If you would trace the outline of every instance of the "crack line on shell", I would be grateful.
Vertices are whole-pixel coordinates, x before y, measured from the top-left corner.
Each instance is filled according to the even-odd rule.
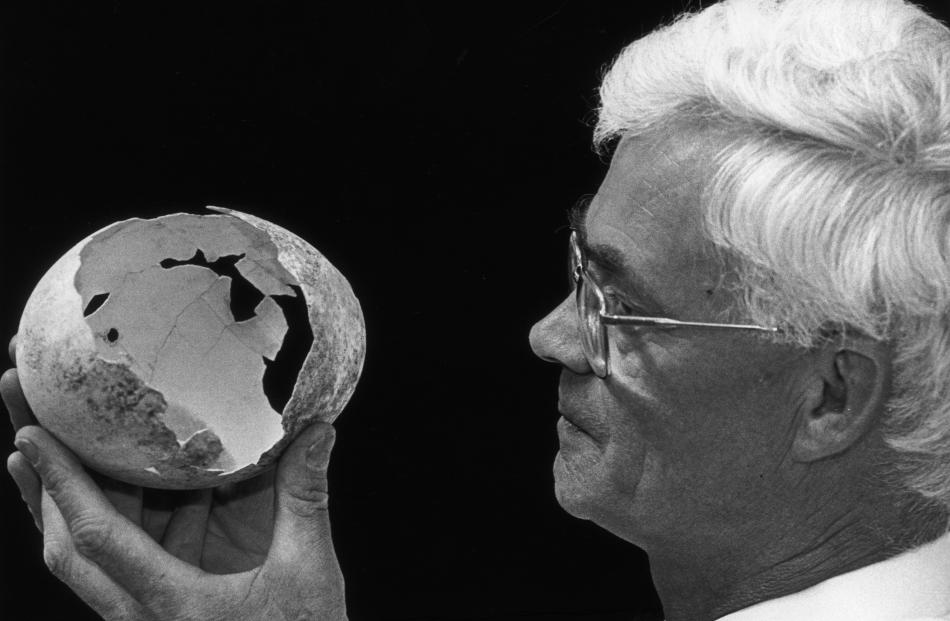
[[[149,377],[147,381],[150,383],[154,374],[154,370],[158,360],[161,358],[161,354],[171,336],[177,329],[177,325],[183,314],[191,307],[200,301],[204,301],[207,306],[208,304],[204,298],[205,294],[213,288],[222,277],[216,277],[210,286],[184,307],[175,317],[169,331],[165,336],[160,346],[156,351],[154,358],[150,365]]]
[[[219,276],[214,283],[192,301],[176,316],[170,329],[156,353],[149,370],[148,383],[152,381],[157,363],[172,334],[178,331],[178,321],[189,308],[200,301],[205,303],[206,307],[210,308],[216,317],[220,318],[206,298],[206,294],[214,287],[218,280],[226,279],[230,281],[228,277]],[[250,319],[240,322],[232,320],[226,323],[222,320],[223,328],[216,337],[215,343],[201,354],[203,358],[218,345],[225,332],[232,334],[240,345],[252,353],[261,356],[265,355],[246,343],[244,339],[233,332],[232,328],[236,325],[249,323],[255,319],[262,321],[262,315],[256,314]],[[273,360],[270,356],[265,356],[269,360]]]
[[[168,340],[177,327],[178,319],[195,303],[199,300],[205,301],[207,308],[220,320],[224,327],[219,333],[215,344],[205,352],[205,354],[216,346],[225,330],[230,330],[230,326],[239,323],[246,323],[244,322],[236,322],[232,316],[230,319],[223,317],[215,310],[214,306],[208,303],[204,298],[205,294],[221,279],[226,279],[229,283],[233,281],[230,277],[218,275],[214,270],[204,266],[194,266],[210,271],[216,275],[215,281],[204,291],[191,302],[183,308],[181,312],[176,316],[171,328],[164,338],[154,358],[151,362],[141,361],[143,365],[147,366],[149,375],[147,382],[150,382],[154,374],[155,364],[160,356],[162,351],[166,345]],[[164,270],[170,271],[181,266],[177,266],[170,268],[163,268],[159,262],[139,270],[131,271],[124,274],[117,285],[110,291],[104,293],[111,294],[125,287],[128,279],[132,276],[141,274],[151,269],[158,267]],[[251,263],[257,268],[269,274],[269,272],[261,266],[259,261],[255,259],[248,259],[245,255],[244,259]],[[119,347],[129,360],[135,362],[136,358],[131,355],[123,346],[116,345],[113,347]],[[249,347],[239,338],[238,339],[247,349],[259,353]],[[107,300],[96,312],[110,303],[111,300]],[[163,224],[162,224],[168,231],[176,232]],[[195,246],[196,251],[202,251],[201,247]],[[263,294],[260,289],[251,283],[252,286]],[[280,283],[287,285],[279,279],[274,278]],[[192,239],[187,238],[189,242],[194,243]],[[90,317],[94,316],[97,313],[93,313]],[[230,255],[220,255],[223,256],[232,256]],[[253,317],[259,317],[258,314]],[[252,318],[245,321],[251,321]],[[86,321],[88,326],[88,317]]]
[[[159,263],[151,265],[141,270],[131,271],[123,275],[119,283],[110,291],[104,292],[112,297],[112,294],[118,291],[126,286],[126,281],[132,276],[141,274],[147,271],[158,267],[164,270],[169,271],[174,270],[177,266],[170,268],[163,268]],[[227,276],[221,276],[209,268],[202,266],[194,266],[210,271],[215,274],[217,278],[214,283],[194,300],[183,308],[182,312],[177,316],[172,329],[163,341],[162,348],[172,332],[177,325],[177,319],[195,302],[200,298],[203,298],[206,293],[215,285],[218,279],[226,279],[231,282],[231,278]],[[235,321],[233,316],[229,319],[219,314],[211,304],[206,304],[209,309],[219,320],[226,330],[229,324],[240,323]],[[119,348],[126,356],[129,360],[136,361],[136,358],[131,355],[123,346],[115,344],[111,347]],[[87,317],[84,317],[88,326],[89,322],[88,317],[92,317],[98,313],[101,309],[109,304],[111,300],[107,300],[100,308]],[[154,362],[151,364],[143,361],[143,364],[149,367],[150,373],[154,373]],[[156,354],[156,361],[159,354]],[[92,326],[88,327],[92,330]]]

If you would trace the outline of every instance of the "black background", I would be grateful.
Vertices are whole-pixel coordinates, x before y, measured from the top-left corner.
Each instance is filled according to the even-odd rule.
[[[53,261],[83,237],[114,221],[222,205],[263,216],[309,240],[349,278],[363,306],[368,329],[368,356],[359,389],[337,424],[339,434],[330,475],[335,543],[345,575],[351,619],[651,619],[660,614],[643,553],[561,510],[552,495],[557,368],[534,359],[527,342],[529,328],[567,293],[564,264],[566,211],[580,196],[595,191],[607,163],[589,145],[600,72],[622,46],[686,8],[686,1],[659,3],[558,1],[545,3],[401,2],[386,5],[271,2],[113,2],[19,2],[3,7],[2,30],[2,312],[0,334],[12,335],[30,290]],[[42,566],[41,543],[10,479],[3,475],[1,615],[5,618],[96,618]],[[12,451],[12,431],[7,427],[2,439]]]

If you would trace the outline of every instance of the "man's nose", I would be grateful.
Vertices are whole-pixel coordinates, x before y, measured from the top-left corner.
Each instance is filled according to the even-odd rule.
[[[578,375],[592,372],[584,352],[580,339],[576,306],[573,295],[569,295],[564,301],[533,326],[530,332],[529,339],[532,350],[541,359],[562,365]]]

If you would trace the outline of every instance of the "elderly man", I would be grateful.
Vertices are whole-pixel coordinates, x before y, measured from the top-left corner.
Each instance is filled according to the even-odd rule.
[[[605,77],[596,139],[616,146],[608,174],[590,205],[574,214],[569,248],[575,291],[531,331],[531,345],[540,357],[561,365],[556,494],[563,507],[646,550],[668,620],[885,619],[950,618],[950,220],[950,31],[912,5],[896,0],[726,0],[628,46]],[[200,619],[343,618],[343,584],[329,534],[325,473],[334,431],[324,424],[310,429],[284,454],[276,474],[214,497],[204,494],[172,513],[144,512],[138,490],[94,483],[62,445],[32,424],[13,371],[3,378],[3,396],[20,431],[8,466],[44,533],[45,557],[53,572],[108,619]]]

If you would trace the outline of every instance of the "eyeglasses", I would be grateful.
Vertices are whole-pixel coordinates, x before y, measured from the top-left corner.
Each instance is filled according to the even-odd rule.
[[[587,261],[579,244],[577,231],[573,230],[570,237],[571,255],[571,270],[575,283],[576,306],[578,314],[580,335],[585,354],[594,373],[600,378],[606,378],[609,374],[609,347],[607,329],[607,325],[624,325],[645,326],[666,329],[686,328],[735,329],[775,333],[779,328],[751,325],[679,321],[667,318],[612,314],[607,312],[607,306],[604,292],[587,271]]]

